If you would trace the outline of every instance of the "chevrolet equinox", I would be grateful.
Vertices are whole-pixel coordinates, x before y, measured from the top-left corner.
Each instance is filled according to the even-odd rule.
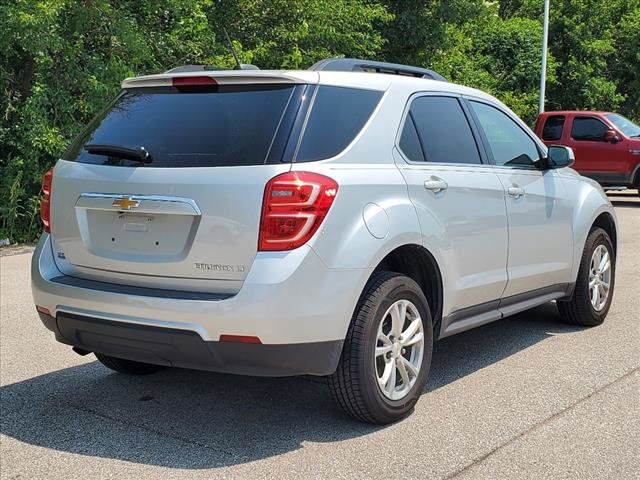
[[[554,300],[564,321],[589,327],[603,323],[611,303],[615,280],[616,224],[614,210],[599,185],[573,171],[571,148],[544,144],[510,109],[488,94],[448,82],[432,70],[353,59],[328,59],[305,71],[222,70],[199,66],[180,67],[161,74],[125,79],[120,94],[87,125],[43,179],[41,215],[45,230],[32,259],[32,281],[35,304],[44,325],[79,354],[93,353],[108,368],[130,374],[148,374],[166,366],[263,376],[324,375],[340,407],[363,422],[388,423],[408,415],[423,392],[430,368],[434,341]]]

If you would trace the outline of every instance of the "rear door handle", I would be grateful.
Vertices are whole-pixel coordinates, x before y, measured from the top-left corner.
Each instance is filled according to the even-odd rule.
[[[448,188],[448,184],[444,180],[431,177],[433,178],[424,182],[425,189],[430,190],[436,193],[442,192]]]
[[[515,186],[511,186],[513,187],[509,187],[507,191],[508,195],[516,199],[521,197],[524,196],[525,192],[523,188]]]

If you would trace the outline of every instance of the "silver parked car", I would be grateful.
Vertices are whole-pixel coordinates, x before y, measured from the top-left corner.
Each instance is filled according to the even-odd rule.
[[[350,414],[366,422],[387,423],[409,414],[425,387],[435,340],[556,300],[561,316],[570,323],[591,326],[603,323],[611,303],[615,279],[616,221],[613,208],[599,186],[570,169],[574,156],[568,147],[546,147],[516,115],[489,94],[447,82],[435,72],[401,65],[333,58],[304,71],[218,70],[190,66],[124,81],[119,96],[91,122],[44,178],[41,214],[45,229],[32,261],[33,296],[42,321],[60,340],[81,354],[94,353],[105,366],[124,373],[143,374],[171,366],[253,375],[325,375],[338,403]]]

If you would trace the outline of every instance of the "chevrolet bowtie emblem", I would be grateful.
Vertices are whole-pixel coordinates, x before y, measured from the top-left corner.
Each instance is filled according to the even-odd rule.
[[[124,197],[118,198],[113,200],[112,206],[117,207],[123,210],[131,210],[132,208],[136,208],[140,205],[140,201],[133,199],[130,197]]]

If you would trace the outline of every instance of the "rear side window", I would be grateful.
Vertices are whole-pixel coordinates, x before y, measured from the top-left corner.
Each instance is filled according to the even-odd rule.
[[[287,109],[296,87],[289,85],[266,85],[246,87],[222,87],[217,91],[195,92],[180,92],[169,89],[133,89],[125,91],[102,113],[95,118],[69,148],[63,158],[67,160],[93,164],[129,166],[176,167],[203,167],[257,165],[266,163],[275,137]],[[150,162],[144,163],[124,158],[117,154],[89,153],[86,145],[103,145],[136,149],[143,147],[150,154]]]
[[[409,160],[416,162],[424,162],[425,159],[422,147],[417,132],[414,120],[410,111],[404,125],[401,136],[399,146]]]
[[[379,91],[330,86],[319,86],[298,152],[296,161],[301,162],[315,161],[330,158],[340,153],[351,143],[370,117],[382,96],[383,92]]]
[[[477,146],[467,119],[458,100],[452,97],[425,96],[413,99],[400,139],[400,148],[411,161],[419,162],[424,161],[432,163],[454,163],[481,164]]]
[[[552,141],[561,139],[564,125],[565,123],[565,116],[558,115],[554,115],[548,117],[544,125],[542,136],[542,140]]]
[[[596,118],[592,117],[576,117],[573,122],[572,132],[571,135],[574,140],[587,141],[604,141],[604,134],[609,128],[603,122]]]

